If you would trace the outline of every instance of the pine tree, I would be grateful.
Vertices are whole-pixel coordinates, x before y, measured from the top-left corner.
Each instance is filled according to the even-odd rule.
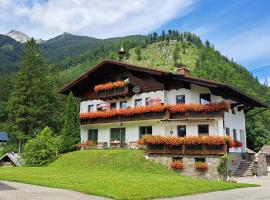
[[[68,101],[65,116],[65,120],[63,134],[62,147],[62,151],[65,152],[74,150],[76,148],[76,144],[78,144],[80,140],[80,131],[79,112],[79,105],[77,101],[71,92],[70,93],[68,97]]]
[[[173,52],[173,59],[175,66],[180,58],[180,54],[179,56],[180,52],[180,48],[178,44],[177,43],[176,47]]]
[[[141,59],[141,48],[142,47],[138,46],[135,48],[136,57],[137,55],[137,60],[140,61]]]
[[[19,144],[19,147],[30,138],[32,138],[41,130],[46,126],[50,126],[53,122],[52,121],[54,118],[54,109],[53,102],[55,102],[55,96],[53,92],[53,87],[48,75],[49,74],[47,65],[41,55],[40,50],[37,44],[33,38],[27,42],[21,63],[20,68],[15,78],[14,85],[11,95],[8,102],[8,123],[10,131],[11,137],[11,141],[15,142],[16,140]]]

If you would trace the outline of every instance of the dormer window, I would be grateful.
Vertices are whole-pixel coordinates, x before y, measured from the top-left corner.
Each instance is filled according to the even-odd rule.
[[[206,104],[211,103],[211,94],[207,93],[203,93],[205,94],[200,94],[200,104]]]

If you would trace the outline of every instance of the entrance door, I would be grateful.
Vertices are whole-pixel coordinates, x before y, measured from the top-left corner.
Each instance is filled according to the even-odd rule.
[[[111,128],[110,138],[111,142],[117,142],[115,141],[119,142],[121,148],[122,147],[125,145],[125,128]]]

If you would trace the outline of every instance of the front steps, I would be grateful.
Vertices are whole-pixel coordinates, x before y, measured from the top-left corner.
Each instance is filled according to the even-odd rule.
[[[235,177],[253,176],[253,170],[254,166],[253,161],[247,160],[241,160],[241,161],[237,169],[234,174]]]

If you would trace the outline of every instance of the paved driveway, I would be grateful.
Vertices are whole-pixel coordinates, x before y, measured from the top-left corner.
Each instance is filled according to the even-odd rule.
[[[249,177],[237,178],[238,182],[249,183],[251,183],[261,185],[260,187],[243,188],[224,191],[206,193],[202,194],[188,196],[180,197],[169,198],[165,200],[270,200],[270,176],[264,176],[266,177],[255,178],[251,177]]]
[[[51,188],[47,187],[36,186],[32,185],[13,182],[4,181],[0,181],[0,200],[107,200],[106,198],[88,195],[73,191],[68,190]]]

